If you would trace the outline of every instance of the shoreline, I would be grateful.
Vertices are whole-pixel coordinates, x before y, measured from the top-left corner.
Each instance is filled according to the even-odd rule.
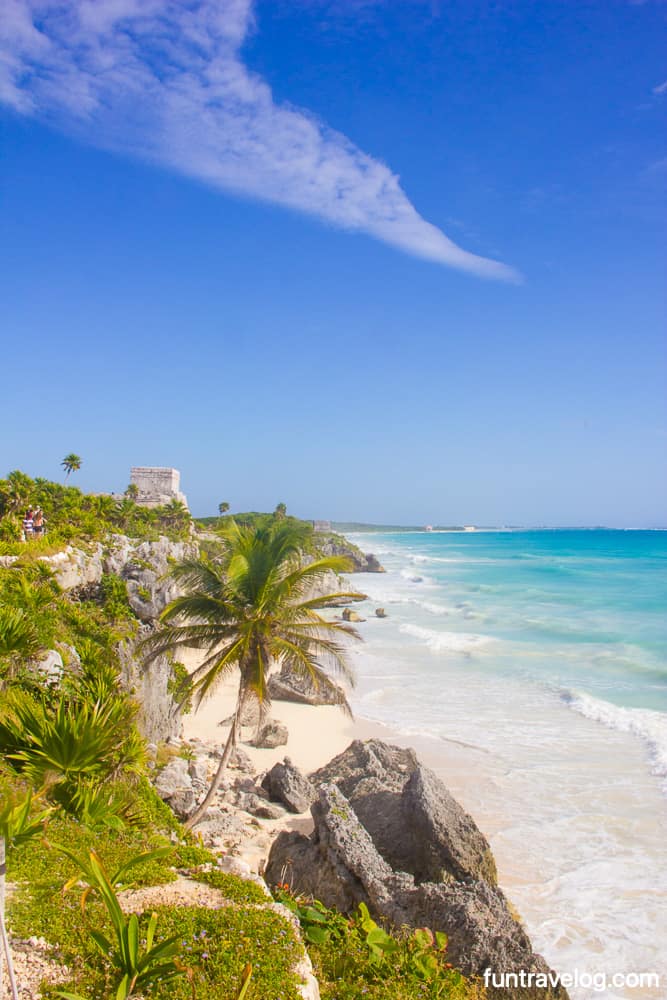
[[[368,622],[359,628],[369,644],[357,647],[351,657],[359,682],[353,721],[333,706],[311,706],[275,701],[270,714],[289,728],[288,745],[271,750],[258,750],[241,743],[259,772],[288,757],[304,773],[309,774],[346,749],[353,740],[376,738],[400,748],[413,748],[422,764],[433,771],[489,840],[497,864],[499,884],[520,914],[536,950],[558,971],[613,969],[663,972],[652,930],[665,910],[659,883],[647,873],[647,860],[659,854],[658,826],[666,808],[660,782],[646,758],[646,743],[626,728],[609,727],[554,696],[550,688],[525,683],[526,678],[468,672],[465,658],[446,633],[450,687],[440,710],[431,697],[418,721],[407,710],[404,723],[374,718],[375,692],[387,688],[394,699],[406,696],[422,664],[430,669],[435,646],[424,652],[425,640],[410,654],[398,632],[402,621],[421,621],[414,613],[434,600],[427,582],[417,591],[397,564],[381,577],[359,574],[353,581],[372,594],[366,604],[355,608]],[[207,737],[220,744],[228,731],[216,723],[232,714],[236,684],[232,681],[220,689],[202,709],[208,717]],[[269,837],[286,828],[306,833],[313,827],[309,814],[301,814],[263,826]],[[372,608],[396,602],[403,615],[390,611],[389,623],[376,623]],[[202,739],[203,715],[186,718],[186,732]],[[434,594],[443,617],[457,616],[447,597]],[[632,995],[653,1000],[655,991],[639,989]],[[576,990],[572,1000],[589,1000],[589,992]],[[432,672],[433,691],[440,691],[437,672]],[[260,851],[254,851],[253,866],[261,864]],[[435,627],[423,614],[421,625]],[[387,714],[379,700],[378,715]],[[463,664],[457,675],[457,655]],[[251,728],[242,737],[252,739]]]

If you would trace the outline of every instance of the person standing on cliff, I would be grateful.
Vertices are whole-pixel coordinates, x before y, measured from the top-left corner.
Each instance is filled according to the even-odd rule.
[[[30,505],[27,510],[24,517],[22,527],[24,540],[27,541],[32,538],[34,525],[34,515],[32,505]]]
[[[33,534],[36,536],[41,537],[44,530],[44,516],[41,507],[37,507],[33,519]]]

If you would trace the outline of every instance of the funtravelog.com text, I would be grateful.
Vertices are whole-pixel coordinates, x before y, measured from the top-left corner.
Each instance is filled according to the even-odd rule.
[[[511,972],[497,972],[488,968],[484,972],[483,979],[485,988],[492,987],[498,989],[535,987],[542,988],[561,986],[567,989],[583,988],[603,993],[610,989],[659,989],[661,978],[656,972],[628,973],[587,972],[576,969],[572,973],[538,972],[523,970]]]

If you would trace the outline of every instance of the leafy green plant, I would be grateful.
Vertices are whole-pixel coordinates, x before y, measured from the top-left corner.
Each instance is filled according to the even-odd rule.
[[[0,712],[0,749],[34,784],[41,785],[52,774],[59,780],[102,778],[124,771],[140,771],[144,762],[143,744],[128,728],[126,716],[127,707],[121,699],[91,703],[84,699],[77,701],[62,698],[53,706],[22,691],[10,691]]]
[[[220,890],[228,900],[238,903],[264,904],[267,900],[266,893],[259,885],[250,880],[240,878],[232,874],[224,872],[216,868],[211,868],[203,870],[189,873],[191,878]]]
[[[399,950],[399,944],[372,919],[366,905],[362,901],[358,908],[358,924],[364,936],[364,940],[369,952],[369,959],[372,964],[380,964]]]
[[[56,789],[54,797],[63,808],[89,829],[95,831],[107,830],[123,831],[127,825],[139,822],[139,813],[135,797],[126,785],[119,783],[113,785],[101,784],[91,781],[80,780],[72,784],[63,783]]]
[[[283,883],[274,890],[275,897],[291,909],[298,918],[318,976],[323,1000],[355,1000],[362,995],[367,1000],[414,1000],[424,997],[454,1000],[482,1000],[484,992],[482,987],[467,980],[446,961],[446,935],[423,927],[412,931],[389,931],[379,926],[363,903],[350,918],[327,908],[318,900],[306,900],[293,896],[288,885]]]
[[[125,882],[130,872],[137,867],[159,859],[163,859],[172,853],[173,849],[168,846],[160,847],[131,856],[110,875],[106,871],[96,851],[90,849],[87,857],[82,857],[63,845],[54,844],[53,847],[74,862],[77,867],[77,873],[65,883],[63,890],[64,894],[79,881],[82,873],[88,881],[88,885],[81,898],[82,910],[90,893],[96,889],[100,889],[99,880],[99,869],[101,868],[106,882],[112,889]]]
[[[167,687],[168,692],[173,696],[178,703],[183,714],[188,714],[192,708],[193,680],[184,664],[176,660],[172,660],[171,665],[171,674],[168,680]]]
[[[112,883],[96,851],[90,851],[89,860],[83,864],[82,871],[89,880],[89,889],[99,892],[111,921],[115,940],[111,940],[99,930],[89,928],[89,934],[101,953],[119,978],[116,984],[115,1000],[124,1000],[155,986],[186,974],[189,970],[177,960],[180,950],[177,934],[155,944],[155,936],[158,919],[157,913],[152,913],[145,934],[145,942],[140,940],[140,923],[136,913],[126,917],[121,908]],[[60,991],[56,994],[68,1000],[83,1000],[78,995]]]

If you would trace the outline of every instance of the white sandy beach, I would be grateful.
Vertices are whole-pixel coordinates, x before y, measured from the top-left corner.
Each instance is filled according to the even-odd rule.
[[[254,736],[254,727],[243,727],[240,743],[260,774],[287,756],[306,775],[322,766],[343,750],[355,739],[363,739],[382,735],[385,728],[373,723],[352,719],[337,706],[312,706],[275,700],[271,705],[270,717],[285,724],[289,734],[287,744],[273,749],[258,749],[248,744]],[[215,692],[196,709],[184,717],[183,739],[224,744],[229,732],[229,726],[220,724],[232,715],[235,707],[238,688],[238,674],[234,673],[220,683]],[[197,665],[197,652],[182,652],[178,655],[190,671]]]

